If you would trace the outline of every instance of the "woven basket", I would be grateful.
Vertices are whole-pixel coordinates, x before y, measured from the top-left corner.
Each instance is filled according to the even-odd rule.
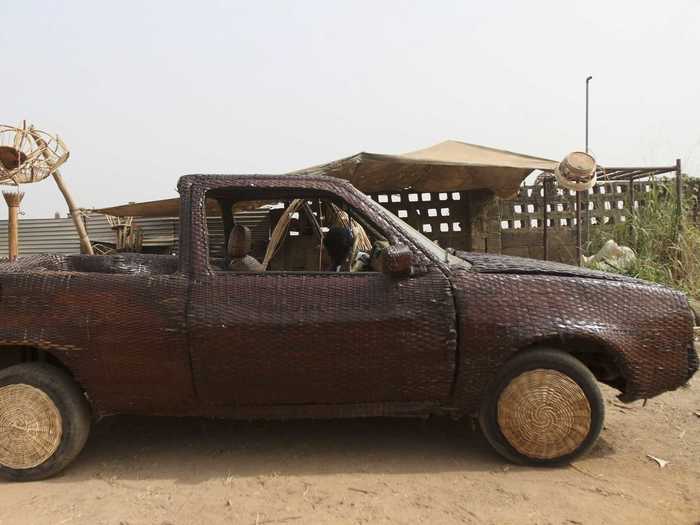
[[[596,171],[596,162],[594,158],[587,153],[581,152],[573,152],[566,156],[560,163],[555,171],[555,175],[560,186],[567,189],[578,191],[585,191],[593,187],[596,183],[597,178]]]
[[[591,422],[591,407],[583,390],[576,382],[562,372],[549,369],[535,369],[524,373],[513,379],[501,393],[498,403],[498,424],[504,436],[514,449],[527,457],[541,459],[549,459],[563,456],[574,452],[585,440],[590,430]]]
[[[0,388],[0,465],[15,469],[29,469],[42,464],[54,454],[60,445],[62,434],[62,418],[54,402],[41,390],[26,384],[14,384]]]

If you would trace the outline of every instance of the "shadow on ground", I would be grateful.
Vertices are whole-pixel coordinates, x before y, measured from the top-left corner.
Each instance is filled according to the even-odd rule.
[[[62,475],[52,480],[59,483],[99,477],[126,479],[172,479],[180,483],[195,483],[216,478],[279,475],[316,475],[346,473],[393,474],[452,471],[484,471],[502,469],[507,463],[494,453],[479,431],[470,428],[469,422],[435,418],[426,421],[410,419],[302,420],[280,422],[247,422],[181,418],[153,418],[117,416],[105,419],[95,426],[87,446],[76,462]]]

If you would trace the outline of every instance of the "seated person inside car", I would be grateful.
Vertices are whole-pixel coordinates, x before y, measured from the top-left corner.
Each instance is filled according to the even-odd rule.
[[[246,226],[240,225],[235,225],[230,233],[228,245],[228,253],[230,260],[228,266],[229,270],[236,271],[261,272],[265,270],[260,262],[250,255],[251,245],[251,232]]]
[[[353,248],[355,245],[355,238],[351,229],[347,227],[336,226],[330,228],[324,237],[323,244],[331,261],[331,266],[328,270],[333,272],[348,271],[357,272],[364,271],[369,268],[370,258],[369,254],[358,250],[355,256],[352,258]]]
[[[342,271],[351,253],[354,242],[354,237],[351,230],[345,227],[331,227],[324,237],[323,244],[331,261],[331,266],[328,271],[337,272]]]

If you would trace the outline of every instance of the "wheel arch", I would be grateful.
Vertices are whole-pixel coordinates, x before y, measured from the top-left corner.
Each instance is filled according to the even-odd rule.
[[[552,348],[569,354],[581,361],[593,374],[598,381],[617,389],[624,394],[631,380],[631,372],[623,354],[610,343],[599,337],[583,334],[562,335],[558,334],[539,338],[527,342],[522,345],[512,354],[511,358],[531,350],[541,348]]]
[[[85,394],[86,390],[75,371],[68,363],[63,352],[51,347],[47,345],[23,344],[0,344],[0,370],[13,365],[28,362],[45,362],[67,373]]]

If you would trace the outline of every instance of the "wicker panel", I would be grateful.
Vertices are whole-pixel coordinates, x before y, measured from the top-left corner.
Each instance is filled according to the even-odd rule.
[[[75,373],[96,404],[98,413],[144,411],[171,406],[184,407],[194,402],[185,324],[188,281],[183,275],[155,275],[148,273],[116,273],[61,271],[34,273],[23,271],[3,275],[0,304],[3,310],[13,314],[4,316],[0,334],[0,345],[25,345],[50,351]],[[64,268],[71,266],[65,258],[52,257],[43,259],[44,266],[57,263]],[[108,258],[84,256],[92,263],[124,260],[123,256]],[[170,256],[150,256],[171,261]],[[142,264],[145,256],[138,256]]]
[[[617,363],[626,380],[624,400],[652,397],[685,384],[689,376],[689,358],[693,337],[693,319],[685,298],[681,293],[659,286],[650,285],[633,279],[594,272],[589,277],[560,274],[561,266],[543,262],[522,260],[532,266],[523,273],[487,273],[487,265],[482,261],[478,272],[460,272],[453,277],[460,327],[460,353],[456,404],[466,411],[476,411],[483,389],[502,365],[520,349],[529,347],[540,342],[566,345],[568,341],[588,342],[606,349]],[[531,267],[538,264],[542,265],[539,272]],[[581,269],[570,267],[573,273]]]
[[[319,403],[354,403],[399,401],[448,400],[455,370],[454,304],[448,280],[439,272],[432,272],[413,279],[394,279],[380,273],[295,273],[232,274],[223,272],[193,285],[193,298],[190,310],[190,339],[197,390],[206,401],[216,404],[252,405]]]

